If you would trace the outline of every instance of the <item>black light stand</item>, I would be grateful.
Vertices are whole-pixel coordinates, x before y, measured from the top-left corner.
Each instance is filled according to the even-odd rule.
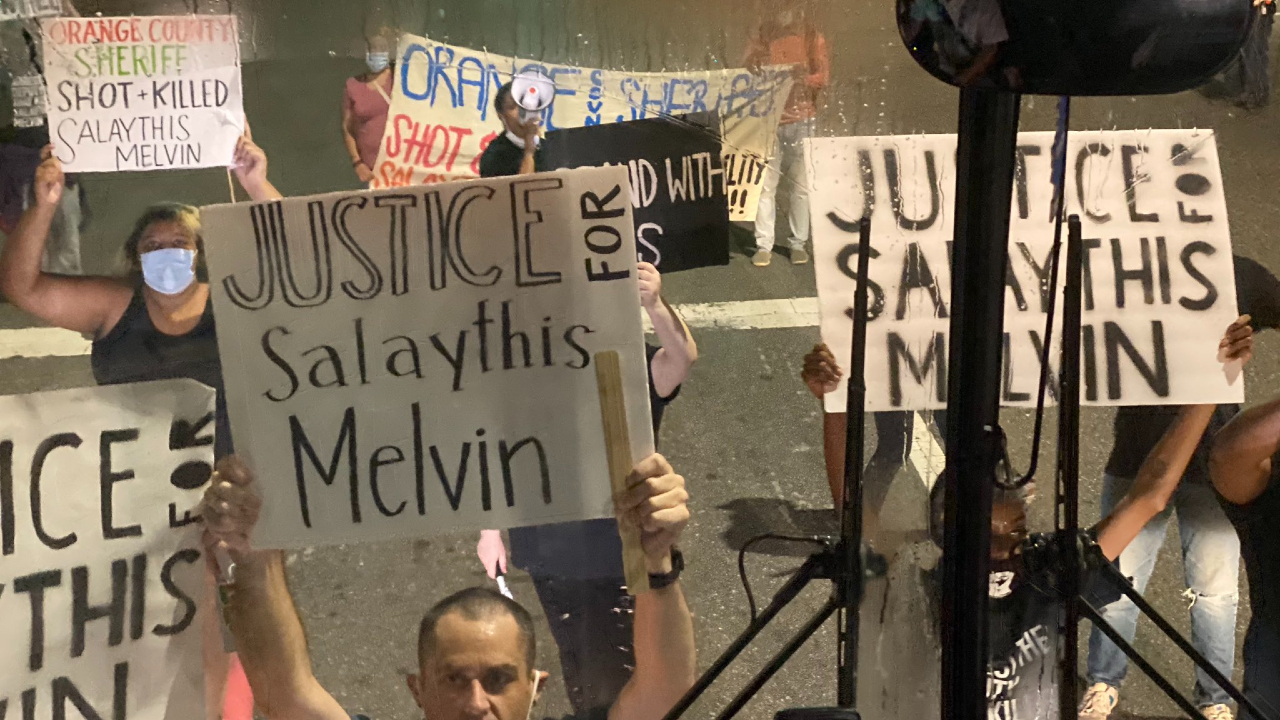
[[[1062,631],[1063,649],[1059,671],[1060,718],[1068,719],[1075,716],[1078,693],[1078,621],[1083,616],[1108,637],[1183,711],[1196,720],[1205,720],[1204,714],[1109,624],[1086,596],[1080,584],[1081,569],[1087,565],[1101,570],[1106,584],[1121,591],[1195,664],[1255,718],[1279,720],[1273,713],[1264,713],[1145,600],[1115,566],[1099,556],[1090,557],[1091,548],[1085,543],[1062,543],[1063,593],[1066,611]],[[1058,531],[1067,537],[1079,537],[1079,399],[1082,310],[1082,238],[1079,218],[1073,215],[1068,222],[1068,235],[1060,375],[1059,456],[1057,493]]]
[[[834,584],[830,597],[779,650],[716,717],[720,720],[733,718],[803,644],[834,614],[838,613],[838,702],[845,718],[850,717],[856,704],[859,610],[863,592],[862,521],[861,509],[864,449],[865,389],[864,379],[870,247],[870,218],[861,220],[856,291],[852,316],[854,321],[846,406],[847,418],[844,486],[841,507],[841,534],[839,539],[810,537],[824,547],[809,557],[778,591],[768,605],[712,664],[665,716],[664,720],[675,720],[683,715],[755,638],[811,581],[825,579]],[[841,714],[839,710],[811,709],[808,716],[834,717]]]

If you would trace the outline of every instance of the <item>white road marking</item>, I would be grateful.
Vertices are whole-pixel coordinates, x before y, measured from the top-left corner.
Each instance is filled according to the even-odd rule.
[[[809,327],[817,327],[819,321],[817,297],[798,297],[779,299],[719,302],[711,303],[693,303],[674,306],[676,310],[691,328],[720,329],[767,329]],[[644,319],[646,331],[651,330],[647,315]]]
[[[21,329],[0,330],[0,360],[15,358],[68,357],[88,355],[91,350],[91,342],[79,333],[56,328],[29,328]]]
[[[736,330],[814,327],[818,326],[818,304],[816,296],[792,298],[708,303],[694,303],[674,306],[691,328]],[[22,329],[0,330],[0,360],[15,358],[68,357],[89,355],[92,343],[75,332],[54,328],[28,328]],[[647,315],[644,319],[646,330],[651,330]]]
[[[913,414],[912,445],[909,455],[910,462],[928,489],[931,490],[938,476],[944,468],[946,460],[944,445],[935,435],[928,422],[918,411]]]

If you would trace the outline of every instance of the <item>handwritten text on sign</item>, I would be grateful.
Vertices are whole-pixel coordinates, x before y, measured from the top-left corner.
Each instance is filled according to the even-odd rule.
[[[203,216],[207,232],[223,239],[208,252],[229,410],[237,447],[261,478],[265,507],[255,541],[269,548],[604,517],[613,513],[592,355],[618,349],[622,358],[632,448],[640,458],[653,451],[627,171],[614,167],[557,172],[524,179],[475,181],[207,208]]]
[[[402,35],[390,112],[375,171],[375,182],[381,187],[428,183],[478,176],[478,157],[503,127],[492,109],[496,91],[516,73],[538,68],[557,82],[556,101],[545,119],[547,131],[689,113],[718,112],[722,125],[724,163],[729,188],[731,220],[753,220],[764,168],[763,160],[772,154],[777,125],[792,83],[788,68],[765,68],[754,74],[742,69],[683,73],[636,73],[540,63],[440,43],[416,36]]]
[[[728,264],[729,225],[724,176],[717,133],[719,124],[713,115],[700,114],[673,118],[655,118],[601,126],[567,129],[548,134],[543,149],[552,168],[570,168],[588,166],[622,165],[628,168],[631,186],[630,193],[640,259],[653,264],[663,273],[699,267]]]
[[[1082,217],[1084,242],[1083,403],[1109,405],[1239,402],[1243,397],[1242,383],[1229,383],[1217,358],[1217,343],[1236,314],[1232,253],[1215,138],[1211,131],[1148,130],[1072,133],[1066,159],[1066,210]],[[873,222],[866,378],[870,410],[939,408],[945,406],[950,302],[949,256],[954,222],[955,135],[818,138],[808,148],[822,337],[847,369],[852,325],[849,314],[856,286],[857,222],[869,212]],[[1019,138],[1006,282],[1004,404],[1031,405],[1035,402],[1048,291],[1053,228],[1050,221],[1052,133],[1022,133]],[[844,383],[825,400],[830,412],[844,409]]]
[[[189,379],[78,389],[23,396],[0,397],[0,618],[0,716],[41,719],[69,717],[180,720],[203,717],[203,677],[200,622],[196,616],[204,570],[195,511],[212,470],[214,391]]]
[[[237,26],[235,16],[155,16],[145,17],[56,18],[43,22],[50,130],[56,153],[69,171],[96,172],[228,166],[244,126]]]

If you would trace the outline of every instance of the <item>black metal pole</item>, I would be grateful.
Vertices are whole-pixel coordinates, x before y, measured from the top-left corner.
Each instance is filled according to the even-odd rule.
[[[1020,95],[964,88],[960,93],[959,124],[948,370],[948,418],[946,433],[945,513],[942,627],[942,719],[947,720],[986,720],[987,614],[991,503],[995,467],[1001,452],[997,428],[1002,374],[1003,316],[1008,237]]]
[[[714,662],[676,704],[664,715],[664,720],[676,720],[691,706],[750,643],[812,580],[825,576],[828,570],[827,557],[822,553],[814,553],[806,561],[778,591],[771,602],[760,614]]]
[[[841,538],[838,552],[843,570],[836,579],[835,595],[838,605],[838,671],[837,704],[844,708],[856,708],[860,615],[863,577],[861,548],[863,528],[862,517],[865,402],[865,369],[868,292],[868,274],[870,251],[870,218],[863,218],[860,227],[860,245],[858,254],[857,285],[853,307],[853,326],[850,368],[847,383],[845,457],[844,479],[841,509]]]
[[[1059,685],[1060,718],[1075,717],[1077,697],[1078,633],[1080,591],[1079,514],[1079,421],[1082,306],[1082,242],[1079,216],[1072,215],[1068,221],[1068,233],[1061,341],[1059,427],[1058,500],[1062,508],[1063,525],[1059,529],[1066,541],[1060,544],[1064,554],[1065,572],[1065,610],[1062,631]]]
[[[1155,669],[1115,628],[1111,626],[1089,602],[1082,600],[1079,604],[1082,615],[1087,618],[1106,635],[1173,701],[1194,720],[1206,720],[1205,716],[1197,707],[1178,692],[1171,682]]]
[[[1242,711],[1247,709],[1253,717],[1265,720],[1280,720],[1280,717],[1264,712],[1237,687],[1214,665],[1206,658],[1152,606],[1133,588],[1128,579],[1113,565],[1108,564],[1102,568],[1109,582],[1117,587],[1134,603],[1141,613],[1147,616],[1165,636],[1169,638],[1174,644],[1228,694],[1239,703]]]
[[[827,620],[840,607],[834,592],[832,596],[796,634],[792,636],[717,717],[717,720],[731,720],[746,704],[790,658]]]

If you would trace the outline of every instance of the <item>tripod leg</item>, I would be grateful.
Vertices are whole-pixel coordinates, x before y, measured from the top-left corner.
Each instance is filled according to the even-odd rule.
[[[718,716],[716,720],[728,720],[736,715],[745,705],[772,677],[786,662],[822,625],[840,606],[834,594],[815,615],[788,641],[752,679]]]
[[[811,556],[778,591],[771,602],[761,613],[714,662],[665,716],[663,720],[676,720],[688,709],[779,612],[797,596],[810,581],[822,574],[826,557],[820,553]]]
[[[1109,563],[1104,569],[1111,579],[1136,606],[1147,617],[1187,656],[1245,709],[1249,710],[1256,718],[1273,718],[1270,714],[1264,713],[1216,667],[1210,662],[1131,586],[1126,578]]]

